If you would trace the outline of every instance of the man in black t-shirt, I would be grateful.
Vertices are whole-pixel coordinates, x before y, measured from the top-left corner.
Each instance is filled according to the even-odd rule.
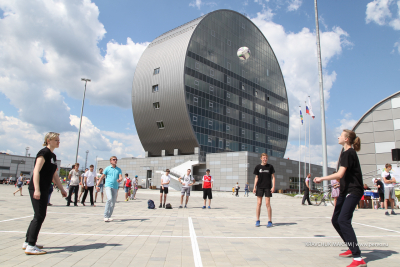
[[[268,159],[268,155],[262,152],[261,157],[261,164],[257,165],[254,171],[255,177],[253,193],[255,193],[257,197],[256,218],[257,216],[256,227],[260,227],[260,215],[262,200],[263,196],[265,196],[266,205],[268,212],[268,216],[269,220],[267,226],[268,227],[272,227],[272,209],[270,203],[270,198],[275,189],[275,174],[274,176],[275,171],[273,166],[267,163]]]
[[[380,208],[378,209],[383,209],[384,207],[384,185],[380,179],[379,177],[377,178],[375,178],[375,182],[377,187],[380,200],[379,199],[380,204]]]

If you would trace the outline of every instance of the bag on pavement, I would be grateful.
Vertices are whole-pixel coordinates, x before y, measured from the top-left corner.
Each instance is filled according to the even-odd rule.
[[[148,200],[148,209],[155,209],[155,205],[153,200],[149,199],[151,200]]]

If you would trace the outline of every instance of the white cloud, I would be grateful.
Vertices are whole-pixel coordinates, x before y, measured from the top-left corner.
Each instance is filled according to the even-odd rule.
[[[190,3],[189,6],[196,7],[199,9],[201,8],[202,2],[201,0],[195,0],[195,1]]]
[[[136,156],[143,157],[144,151],[137,135],[131,135],[123,134],[111,131],[103,131],[96,127],[92,123],[87,117],[83,117],[78,160],[83,165],[85,161],[85,151],[89,149],[89,155],[88,164],[94,164],[96,156],[100,159],[108,159],[112,154],[119,158]],[[33,157],[42,147],[43,139],[45,132],[40,132],[35,129],[32,124],[27,123],[17,118],[9,116],[5,116],[3,111],[0,111],[0,140],[1,151],[17,155],[25,155],[25,147],[30,147],[30,153]],[[61,141],[60,146],[55,152],[57,156],[62,162],[62,167],[74,163],[76,154],[77,136],[77,131],[75,132],[69,132],[61,133],[60,138]],[[77,116],[70,116],[70,124],[78,128],[79,120]]]
[[[131,94],[131,85],[136,65],[141,55],[148,43],[135,43],[128,37],[125,44],[119,44],[112,40],[108,42],[105,56],[101,55],[98,43],[104,37],[106,32],[102,23],[98,21],[99,12],[98,7],[88,0],[78,1],[69,1],[65,0],[55,1],[48,0],[36,1],[19,1],[8,0],[0,2],[0,8],[5,11],[4,18],[0,20],[0,86],[0,90],[19,111],[20,117],[23,121],[31,123],[40,131],[47,129],[59,131],[67,131],[75,129],[69,125],[70,111],[61,94],[65,93],[74,98],[80,99],[82,95],[83,85],[79,78],[84,77],[92,79],[92,83],[88,83],[86,96],[91,104],[110,105],[126,108],[131,107],[130,98],[126,96]]]
[[[299,9],[302,4],[302,0],[292,0],[289,2],[288,11],[295,11]]]
[[[374,22],[378,24],[379,25],[384,25],[388,22],[386,21],[392,17],[392,15],[389,6],[393,1],[394,0],[375,0],[367,4],[366,15],[366,21],[367,23]]]

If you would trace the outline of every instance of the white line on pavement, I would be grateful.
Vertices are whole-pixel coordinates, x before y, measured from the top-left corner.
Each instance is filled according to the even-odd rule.
[[[194,259],[195,267],[202,267],[202,261],[198,245],[197,240],[197,239],[193,224],[192,219],[191,217],[188,217],[189,228],[192,246],[193,254]]]
[[[391,232],[400,233],[400,231],[397,231],[389,229],[379,227],[375,226],[373,226],[365,224],[353,222],[355,224],[356,224],[369,227],[376,228],[382,230],[390,231]]]
[[[28,216],[22,217],[10,219],[0,221],[0,222],[4,222],[16,220],[26,218],[34,216],[32,215]]]

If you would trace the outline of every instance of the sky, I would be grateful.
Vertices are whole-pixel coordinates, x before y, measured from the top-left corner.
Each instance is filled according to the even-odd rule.
[[[134,72],[141,55],[149,43],[161,34],[203,15],[218,9],[230,9],[244,14],[261,30],[274,51],[282,70],[289,98],[290,120],[289,139],[285,158],[299,160],[299,133],[301,128],[302,161],[306,150],[310,152],[312,164],[322,164],[321,120],[314,1],[290,0],[265,0],[225,1],[182,0],[168,1],[156,0],[140,1],[118,0],[0,0],[0,152],[24,156],[27,146],[32,157],[41,149],[45,132],[51,131],[60,132],[61,145],[55,152],[65,167],[75,162],[79,123],[84,85],[80,78],[92,79],[87,85],[78,160],[83,165],[88,150],[88,165],[95,164],[96,159],[107,159],[112,155],[122,158],[144,156],[144,151],[136,132],[131,105],[131,94]],[[319,1],[318,5],[323,72],[328,160],[329,166],[335,166],[341,147],[336,143],[342,129],[351,129],[364,113],[381,100],[399,91],[400,69],[400,0],[362,0],[356,1],[338,0],[334,1]],[[315,119],[311,121],[311,144],[304,142],[304,128],[299,121],[299,104],[305,113],[305,102],[310,95]],[[306,124],[311,120],[308,114],[305,118]]]

